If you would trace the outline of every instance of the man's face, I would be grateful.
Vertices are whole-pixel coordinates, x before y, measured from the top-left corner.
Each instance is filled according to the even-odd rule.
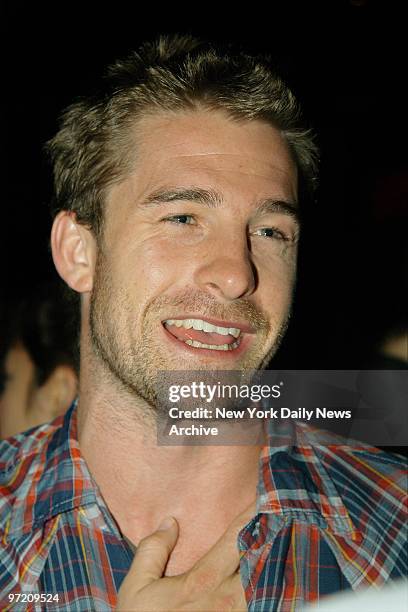
[[[263,122],[236,122],[219,112],[195,112],[152,116],[139,121],[135,134],[137,157],[133,170],[126,180],[110,189],[107,199],[103,237],[100,241],[94,287],[91,298],[90,324],[94,349],[119,382],[153,404],[156,370],[228,370],[255,369],[264,366],[276,349],[287,325],[295,276],[298,227],[296,217],[297,173],[286,144],[278,131]]]

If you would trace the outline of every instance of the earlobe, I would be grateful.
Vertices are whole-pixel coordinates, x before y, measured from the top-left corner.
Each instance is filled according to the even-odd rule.
[[[75,213],[67,211],[61,211],[56,217],[53,224],[51,235],[51,246],[54,263],[58,272],[65,282],[74,290],[80,293],[90,292],[93,287],[93,276],[95,267],[96,253],[96,246],[95,239],[91,231],[76,221]]]

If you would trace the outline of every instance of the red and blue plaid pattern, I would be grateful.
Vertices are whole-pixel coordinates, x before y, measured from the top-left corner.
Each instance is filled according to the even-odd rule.
[[[365,445],[354,447],[339,444],[302,424],[295,426],[291,444],[265,447],[261,455],[257,514],[241,532],[238,541],[241,557],[240,573],[250,611],[289,611],[301,609],[303,604],[339,590],[381,586],[389,580],[407,575],[407,472],[401,459]],[[119,532],[81,456],[76,433],[75,404],[64,417],[1,443],[0,466],[0,610],[110,611],[115,608],[118,589],[131,564],[133,553]],[[8,595],[12,594],[58,594],[58,603],[18,603],[10,606]]]

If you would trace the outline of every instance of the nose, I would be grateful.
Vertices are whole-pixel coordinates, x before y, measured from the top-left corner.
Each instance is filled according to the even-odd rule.
[[[211,294],[219,300],[232,301],[241,298],[247,297],[253,293],[256,287],[256,271],[251,258],[251,254],[248,248],[247,240],[237,241],[231,242],[229,239],[217,241],[217,244],[212,244],[212,248],[202,262],[196,273],[195,278],[196,284]]]

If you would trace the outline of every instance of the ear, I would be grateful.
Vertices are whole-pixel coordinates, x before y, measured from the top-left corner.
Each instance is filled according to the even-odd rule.
[[[95,267],[96,255],[96,242],[93,233],[83,225],[77,222],[75,213],[68,211],[60,211],[54,221],[51,234],[51,246],[54,263],[58,272],[65,282],[74,290],[80,293],[90,292],[93,287],[93,276]]]
[[[45,382],[35,390],[28,416],[30,420],[35,424],[45,423],[64,413],[69,407],[77,395],[78,389],[78,382],[77,377],[74,371],[70,366],[64,365],[59,365],[53,371]]]

